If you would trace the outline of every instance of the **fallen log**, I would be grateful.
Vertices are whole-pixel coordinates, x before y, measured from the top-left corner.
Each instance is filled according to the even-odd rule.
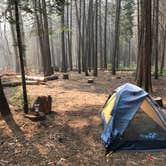
[[[16,74],[14,73],[6,73],[4,74],[0,74],[0,77],[5,77],[16,76]]]
[[[26,76],[28,75],[25,76],[26,80],[37,81],[46,81],[57,80],[59,78],[58,75],[53,75],[44,77],[42,76]],[[21,78],[21,76],[19,75],[17,75],[17,78]]]
[[[26,80],[35,81],[44,81],[44,77],[36,76],[26,76],[28,75],[25,76]],[[21,75],[17,75],[17,78],[21,78]]]
[[[14,82],[6,82],[2,83],[3,87],[15,87],[23,85],[22,84],[22,82],[20,81],[16,81]],[[42,85],[46,83],[42,82],[34,81],[28,81],[27,79],[26,84],[29,85],[37,85],[42,84]]]

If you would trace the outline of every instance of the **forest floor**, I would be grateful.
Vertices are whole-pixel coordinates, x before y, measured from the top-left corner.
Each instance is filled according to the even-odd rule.
[[[23,113],[16,110],[14,106],[11,106],[12,112],[12,117],[5,119],[0,118],[0,165],[69,165],[76,166],[83,165],[90,166],[94,165],[129,166],[135,166],[139,165],[154,166],[152,165],[164,166],[166,162],[166,152],[146,153],[120,152],[116,153],[115,152],[111,158],[106,158],[104,155],[104,148],[101,143],[100,138],[103,128],[99,111],[105,102],[109,94],[117,87],[127,82],[134,83],[134,78],[132,73],[118,73],[118,77],[112,77],[109,72],[100,72],[98,78],[95,78],[95,83],[91,84],[86,83],[89,77],[86,77],[82,74],[80,75],[75,72],[69,72],[70,80],[63,80],[60,73],[56,73],[61,77],[58,80],[50,81],[43,85],[28,85],[28,95],[33,99],[40,95],[51,95],[53,99],[53,104],[52,113],[46,116],[45,120],[35,122],[25,117]],[[166,103],[166,77],[163,77],[158,80],[153,80],[153,96],[161,96]],[[12,88],[5,88],[6,95],[10,98],[10,94]],[[18,91],[22,88],[19,86]]]

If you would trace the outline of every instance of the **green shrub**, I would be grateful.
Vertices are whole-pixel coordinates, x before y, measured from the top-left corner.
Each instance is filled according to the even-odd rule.
[[[23,97],[22,90],[20,88],[16,87],[17,88],[13,88],[11,92],[11,94],[9,99],[9,103],[15,107],[17,108],[15,109],[22,109],[23,107],[24,102]],[[30,107],[32,102],[32,101],[28,95],[28,103]]]

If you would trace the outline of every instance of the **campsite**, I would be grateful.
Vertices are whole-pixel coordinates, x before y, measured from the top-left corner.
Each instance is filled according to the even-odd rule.
[[[42,165],[55,165],[57,162],[60,165],[141,165],[139,164],[148,165],[164,165],[166,160],[166,152],[145,152],[141,153],[135,152],[118,152],[109,158],[105,158],[105,150],[100,140],[100,136],[103,130],[103,126],[101,120],[100,110],[104,104],[109,95],[113,90],[127,81],[133,83],[134,83],[134,79],[131,75],[121,74],[120,73],[121,79],[114,77],[110,80],[109,76],[109,72],[105,73],[101,72],[99,77],[95,79],[95,84],[88,84],[84,76],[74,72],[70,74],[70,80],[66,80],[60,79],[55,81],[51,81],[48,85],[28,85],[28,91],[31,91],[31,98],[34,98],[39,95],[51,95],[53,98],[53,112],[47,116],[45,121],[40,121],[34,122],[24,117],[22,112],[16,112],[12,110],[14,121],[17,124],[24,134],[26,140],[16,137],[19,132],[16,127],[13,132],[9,125],[1,120],[1,146],[0,150],[1,156],[1,163],[5,164],[10,163],[13,165],[18,163],[22,163],[22,165],[27,165],[30,161],[33,165],[37,164]],[[154,96],[161,96],[163,99],[165,105],[166,103],[165,92],[165,78],[160,78],[160,87],[154,79]]]
[[[0,128],[0,166],[48,166],[80,166],[138,166],[142,165],[151,166],[165,166],[166,160],[166,38],[166,0],[160,0],[45,0],[1,0],[0,5]]]

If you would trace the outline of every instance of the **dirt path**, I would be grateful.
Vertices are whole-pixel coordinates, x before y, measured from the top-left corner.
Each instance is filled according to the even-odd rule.
[[[134,82],[134,79],[129,76],[121,75],[121,79],[111,78],[109,73],[105,72],[100,72],[100,76],[96,79],[94,84],[88,84],[87,79],[83,75],[79,75],[75,73],[70,73],[70,80],[65,80],[60,79],[55,81],[51,81],[47,85],[33,86],[28,86],[28,92],[32,98],[41,95],[51,95],[53,98],[53,112],[43,121],[34,122],[24,117],[23,114],[13,111],[13,119],[7,120],[0,119],[0,165],[70,165],[74,166],[83,165],[112,165],[148,165],[150,166],[155,165],[164,166],[166,161],[166,153],[116,153],[109,159],[104,158],[104,148],[100,141],[100,136],[103,128],[101,122],[99,111],[109,94],[113,89],[126,82]],[[166,98],[166,88],[165,84],[166,78],[163,78],[158,81],[160,82],[154,81],[154,94],[155,96],[159,95]]]

